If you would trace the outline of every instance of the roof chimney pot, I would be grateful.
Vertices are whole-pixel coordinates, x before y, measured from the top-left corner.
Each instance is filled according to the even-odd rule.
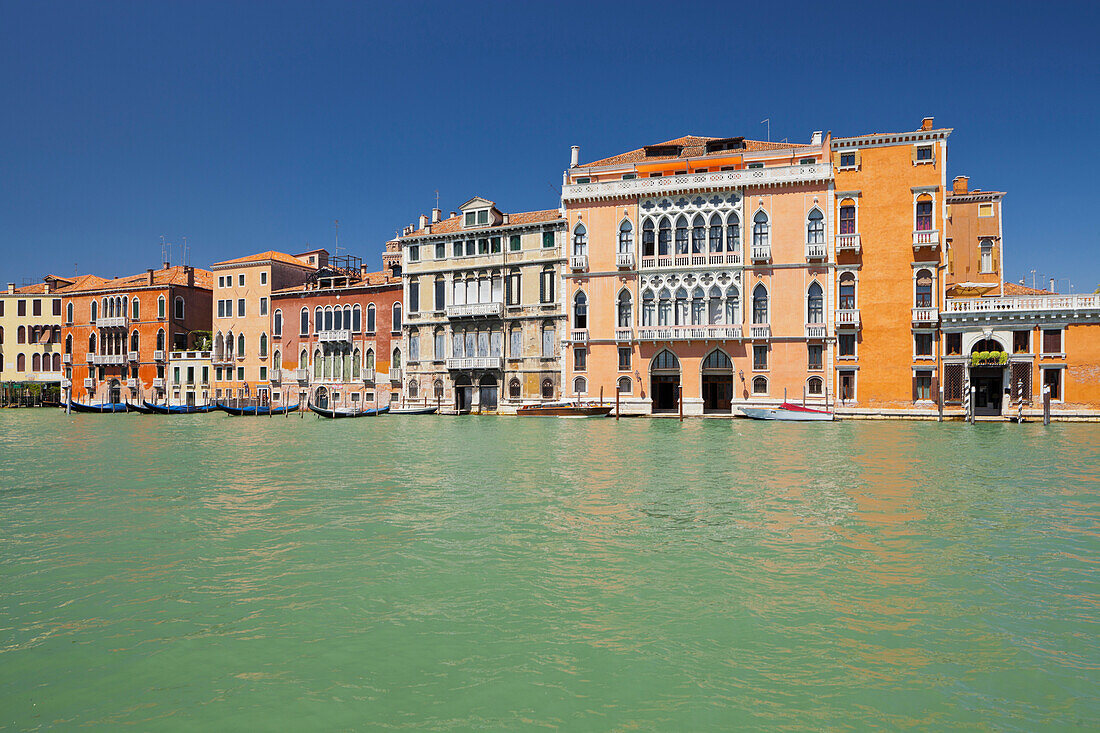
[[[823,131],[813,131],[811,139],[811,145],[818,146],[822,144],[823,135]]]
[[[579,146],[575,145],[571,147],[571,168],[579,166]]]
[[[7,290],[9,294],[13,294],[15,292],[15,288],[16,286],[14,282],[9,282],[7,285]]]
[[[932,130],[934,122],[934,117],[926,117],[922,119],[921,130],[924,131]]]
[[[1055,279],[1050,277],[1049,282],[1049,289],[1051,292],[1055,292]]]
[[[154,268],[147,268],[147,285],[154,285]]]
[[[435,224],[441,221],[441,217],[442,211],[438,208],[433,208],[431,212],[431,223]]]
[[[961,175],[954,178],[952,184],[953,193],[956,195],[968,194],[968,177]]]
[[[427,226],[428,222],[428,216],[421,214],[418,219],[418,229],[423,229]]]

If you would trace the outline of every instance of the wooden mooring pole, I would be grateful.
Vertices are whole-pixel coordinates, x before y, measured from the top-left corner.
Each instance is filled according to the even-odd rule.
[[[943,422],[944,416],[944,389],[942,385],[940,385],[937,396],[938,422]]]
[[[683,418],[683,410],[682,389],[682,385],[678,384],[677,387],[677,397],[678,405],[679,421],[682,422]]]
[[[1050,412],[1051,398],[1049,385],[1044,385],[1043,390],[1043,423],[1045,427],[1050,424]]]
[[[620,411],[620,388],[618,382],[616,384],[615,413],[615,419],[618,420]]]

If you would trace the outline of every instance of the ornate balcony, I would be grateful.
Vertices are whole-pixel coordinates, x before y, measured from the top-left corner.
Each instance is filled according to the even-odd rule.
[[[68,353],[62,354],[62,359],[63,363],[68,365],[72,363],[72,354]]]
[[[710,325],[698,325],[700,326],[648,327],[638,330],[638,341],[704,340],[726,340],[742,338],[742,331],[740,326]]]
[[[702,267],[712,267],[718,265],[741,265],[741,256],[739,252],[723,252],[721,253],[705,253],[651,256],[645,256],[641,258],[641,269],[664,269]]]
[[[281,369],[275,368],[269,370],[269,381],[273,384],[277,384],[281,383]]]
[[[616,254],[616,264],[617,268],[626,269],[632,269],[634,266],[634,254],[630,252]]]
[[[569,260],[570,264],[570,269],[576,272],[579,271],[588,271],[588,255],[572,255]]]
[[[126,380],[127,388],[133,392],[138,390],[138,380],[135,378],[130,378]]]
[[[501,317],[503,313],[504,307],[502,302],[497,301],[495,302],[455,305],[446,306],[446,316],[451,319],[477,317]]]
[[[570,341],[575,344],[587,344],[589,340],[589,333],[588,329],[575,329],[570,331]]]
[[[446,364],[448,370],[459,370],[482,369],[503,370],[503,357],[497,356],[491,357],[470,357],[448,358]]]
[[[137,351],[129,351],[127,355],[127,360],[130,362],[139,362],[139,355]]]
[[[859,309],[839,309],[835,311],[835,323],[838,327],[847,326],[859,328],[861,323]]]
[[[94,389],[96,384],[95,379],[93,378],[85,378],[83,381],[83,386],[88,389]]]
[[[86,355],[86,361],[89,363],[94,363],[95,357],[96,356],[94,352],[87,352]]]
[[[402,371],[400,367],[395,369],[391,368],[388,372],[388,380],[392,383],[400,383],[402,379]]]
[[[124,316],[101,317],[96,320],[96,326],[100,328],[117,327],[128,327],[128,318]]]
[[[771,260],[772,255],[770,245],[753,245],[751,248],[751,259],[755,262],[765,262]]]
[[[813,243],[807,242],[805,250],[806,258],[808,260],[823,260],[827,257],[826,245],[823,243]]]
[[[860,234],[856,233],[850,234],[841,234],[836,236],[836,248],[838,252],[852,252],[858,254],[861,250],[861,243]]]
[[[309,379],[309,369],[294,369],[295,375],[295,380],[302,384],[308,383]]]
[[[940,243],[940,238],[938,230],[913,231],[913,248],[938,248]]]
[[[126,358],[124,354],[94,354],[94,362],[97,366],[118,365],[124,365]]]
[[[825,324],[805,324],[805,335],[807,339],[825,339],[827,335],[827,329]]]
[[[933,307],[917,307],[912,309],[912,322],[916,324],[926,324],[933,325],[938,323],[939,319],[939,312],[937,308]]]
[[[328,342],[350,342],[352,337],[350,329],[330,329],[326,330],[321,330],[317,331],[317,335],[318,341],[323,343]]]
[[[771,331],[770,324],[755,324],[750,326],[750,335],[752,339],[769,339],[771,336]]]
[[[682,192],[703,190],[736,189],[752,186],[773,186],[778,184],[824,182],[832,179],[833,171],[831,162],[704,173],[688,173],[661,177],[568,184],[562,187],[562,201],[601,200],[610,200],[628,197],[670,195]]]
[[[154,389],[163,389],[165,380],[162,378],[154,378],[152,385]]]
[[[624,328],[615,328],[615,341],[618,343],[629,343],[633,341],[633,329],[628,327]]]
[[[165,362],[165,351],[161,350],[154,350],[154,361],[161,362]]]

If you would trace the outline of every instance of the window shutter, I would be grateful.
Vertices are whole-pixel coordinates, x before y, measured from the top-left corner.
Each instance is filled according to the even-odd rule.
[[[854,150],[855,156],[855,164],[857,169],[861,167],[861,160],[862,162],[861,154],[861,150]]]
[[[912,400],[915,402],[918,398],[918,379],[915,373],[912,377]]]
[[[911,148],[911,162],[915,164],[917,161],[917,153],[918,147],[914,145]]]
[[[933,375],[931,382],[931,393],[930,398],[938,403],[939,399],[939,379],[938,375]]]
[[[540,273],[540,302],[545,303],[547,299],[546,296],[546,282],[547,278],[545,273]]]
[[[832,161],[834,168],[839,168],[840,164],[840,151],[834,151],[832,157]]]

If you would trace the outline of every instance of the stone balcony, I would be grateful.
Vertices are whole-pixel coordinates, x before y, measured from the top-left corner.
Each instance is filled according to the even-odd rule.
[[[742,330],[740,326],[717,325],[700,325],[696,326],[676,326],[644,327],[638,330],[638,341],[709,340],[729,340],[742,338]]]
[[[860,234],[856,233],[850,234],[841,234],[836,236],[836,248],[837,252],[850,252],[858,254],[861,250],[861,241]]]
[[[618,343],[629,343],[633,341],[633,329],[628,327],[620,327],[615,329],[615,341]]]
[[[772,256],[770,245],[753,245],[751,248],[751,259],[755,262],[763,262],[770,261]]]
[[[575,344],[587,344],[589,340],[589,333],[588,329],[574,329],[570,331],[570,341]]]
[[[572,255],[569,259],[570,269],[576,272],[588,271],[588,255]]]
[[[94,378],[85,378],[83,381],[83,386],[88,389],[94,389],[96,384]]]
[[[154,389],[163,389],[165,381],[163,378],[154,378],[152,385]]]
[[[785,184],[823,182],[831,180],[833,176],[832,162],[818,163],[701,173],[687,173],[660,177],[567,184],[562,187],[562,201],[609,200],[625,198],[660,196],[692,191],[736,189]]]
[[[351,341],[352,337],[350,329],[327,329],[317,331],[317,337],[318,341],[323,343],[332,342],[346,343]]]
[[[805,248],[805,255],[807,260],[824,260],[827,256],[827,249],[824,242],[807,242]]]
[[[139,361],[139,355],[137,351],[129,351],[127,355],[127,360],[132,363],[135,363]]]
[[[98,366],[107,366],[122,365],[126,363],[126,354],[94,354],[94,363]]]
[[[499,301],[492,302],[471,304],[451,305],[446,306],[446,316],[451,319],[478,317],[502,317],[504,309],[503,302]]]
[[[72,363],[72,354],[68,353],[62,354],[62,360],[64,364],[68,365]]]
[[[839,309],[835,311],[835,322],[836,326],[860,327],[860,313],[859,309]]]
[[[269,381],[273,384],[277,384],[281,383],[282,379],[281,369],[275,368],[269,369]]]
[[[934,307],[916,307],[912,309],[912,322],[916,324],[936,325],[939,321],[939,310]]]
[[[448,358],[446,361],[446,366],[448,370],[467,370],[478,369],[503,370],[503,357],[497,356],[490,356],[488,357],[464,357]]]
[[[110,317],[100,317],[96,319],[96,326],[100,328],[117,327],[128,327],[128,318],[125,316],[112,316]]]
[[[138,380],[134,378],[130,378],[126,380],[127,388],[132,391],[136,391],[138,388]]]
[[[938,230],[913,231],[913,249],[926,248],[931,248],[935,249],[939,247],[940,243],[940,234]]]
[[[827,338],[827,328],[825,324],[815,323],[817,324],[805,324],[805,338],[810,339],[820,340]]]
[[[295,369],[294,372],[296,381],[303,384],[308,383],[309,379],[309,369]]]
[[[165,362],[165,350],[154,350],[154,361],[159,362]]]
[[[631,252],[621,252],[616,254],[616,267],[622,269],[632,269],[634,266],[634,254]]]
[[[392,369],[392,367],[388,372],[388,380],[392,383],[400,383],[402,379],[402,372],[401,368]]]
[[[770,324],[755,324],[750,326],[750,335],[752,339],[767,339],[771,338],[771,329]]]
[[[735,265],[741,265],[741,256],[739,252],[723,252],[721,253],[705,253],[669,255],[642,257],[641,262],[641,269],[670,269]]]

